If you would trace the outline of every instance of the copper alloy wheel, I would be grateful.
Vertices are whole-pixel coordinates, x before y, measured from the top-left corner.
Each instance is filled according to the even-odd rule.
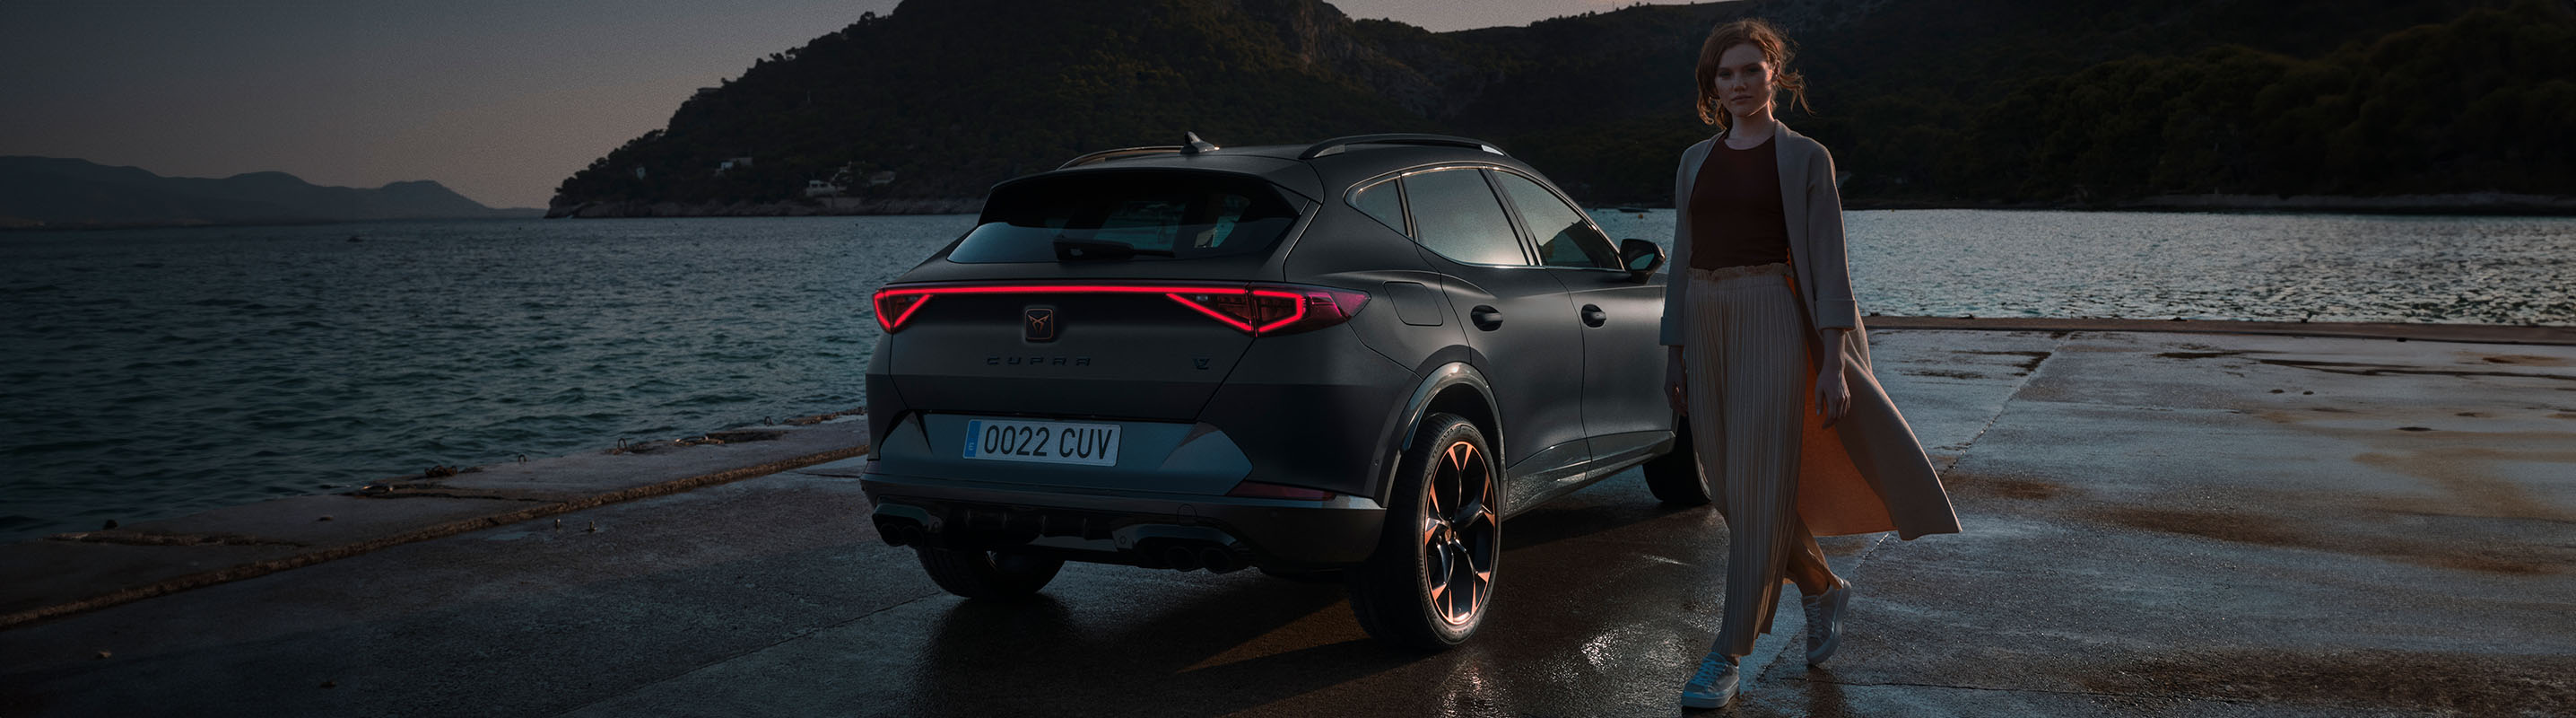
[[[1498,517],[1493,513],[1495,487],[1489,462],[1475,444],[1460,439],[1444,449],[1431,477],[1425,482],[1420,547],[1430,605],[1445,623],[1457,627],[1472,622],[1490,597],[1498,545]]]

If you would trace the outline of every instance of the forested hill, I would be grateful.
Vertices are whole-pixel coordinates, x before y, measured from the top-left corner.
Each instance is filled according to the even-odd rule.
[[[284,172],[254,172],[223,178],[164,177],[136,167],[106,166],[78,159],[23,156],[0,157],[0,228],[233,224],[418,219],[532,217],[531,210],[488,208],[433,181],[404,181],[373,188],[317,186]]]
[[[802,201],[808,181],[844,177],[850,202],[980,197],[987,185],[1096,149],[1177,142],[1189,130],[1221,145],[1290,143],[1363,132],[1430,131],[1482,137],[1535,164],[1591,204],[1668,203],[1673,156],[1709,132],[1691,113],[1691,66],[1708,27],[1741,16],[1768,17],[1798,42],[1814,112],[1785,112],[1784,120],[1833,148],[1852,202],[2100,204],[2159,194],[2373,195],[2481,192],[2576,196],[2576,144],[2565,141],[2576,107],[2576,15],[2563,0],[1771,0],[1635,7],[1514,27],[1438,33],[1388,21],[1355,21],[1317,0],[915,0],[756,62],[738,78],[686,100],[665,128],[634,139],[563,182],[552,204],[558,214],[694,213],[729,204]]]

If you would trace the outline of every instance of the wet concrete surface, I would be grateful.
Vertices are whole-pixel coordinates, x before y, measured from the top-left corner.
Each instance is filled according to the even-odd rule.
[[[1385,649],[1361,635],[1339,587],[1241,572],[1216,575],[1072,564],[1032,602],[963,602],[936,589],[904,550],[882,546],[864,523],[867,508],[844,462],[566,514],[563,530],[537,520],[387,548],[359,556],[0,631],[0,715],[1381,715],[1616,716],[1681,714],[1673,699],[1715,631],[1726,541],[1713,511],[1658,507],[1632,471],[1511,520],[1493,614],[1470,644],[1432,656]],[[1803,665],[1802,619],[1791,603],[1749,659],[1744,695],[1718,715],[2571,715],[2576,709],[2576,347],[2088,331],[1985,332],[1893,329],[1874,332],[1878,374],[1943,470],[1967,532],[1904,542],[1887,535],[1826,539],[1830,561],[1859,587],[1842,652],[1823,669]]]
[[[283,498],[95,531],[54,535],[43,540],[0,544],[0,628],[346,558],[392,546],[542,518],[633,499],[669,494],[860,455],[865,451],[865,418],[852,411],[792,419],[785,425],[627,444],[608,450],[444,472],[383,480],[346,493]]]

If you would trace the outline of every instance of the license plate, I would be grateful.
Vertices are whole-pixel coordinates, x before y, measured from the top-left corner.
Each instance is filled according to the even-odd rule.
[[[963,458],[1104,466],[1116,465],[1120,427],[1116,425],[1010,420],[969,420]]]

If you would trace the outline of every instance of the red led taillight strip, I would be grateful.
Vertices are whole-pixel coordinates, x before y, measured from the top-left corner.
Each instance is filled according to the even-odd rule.
[[[1251,321],[1230,315],[1177,292],[1167,292],[1166,296],[1173,300],[1238,329],[1258,335],[1294,324],[1306,316],[1304,296],[1293,292],[1265,289],[1252,289],[1248,291],[1237,291],[1220,294],[1201,292],[1193,292],[1201,295],[1214,294],[1210,300],[1220,300],[1231,297],[1265,298],[1285,300],[1290,308],[1289,316],[1256,326]]]
[[[1251,285],[1086,284],[1015,284],[1007,285],[948,285],[885,287],[873,296],[877,320],[884,332],[897,332],[919,308],[937,295],[958,294],[1161,294],[1172,300],[1241,331],[1257,335],[1278,331],[1304,322],[1322,326],[1346,320],[1366,304],[1368,294],[1351,290]],[[1252,316],[1237,316],[1211,304],[1228,304],[1229,298],[1241,302]],[[1281,303],[1284,307],[1263,313],[1257,306],[1264,301]],[[1329,308],[1329,314],[1319,314],[1309,310],[1310,303]],[[1286,316],[1273,318],[1262,315],[1285,310]]]
[[[891,333],[932,297],[927,293],[915,293],[881,290],[874,296],[875,314],[882,331]]]

